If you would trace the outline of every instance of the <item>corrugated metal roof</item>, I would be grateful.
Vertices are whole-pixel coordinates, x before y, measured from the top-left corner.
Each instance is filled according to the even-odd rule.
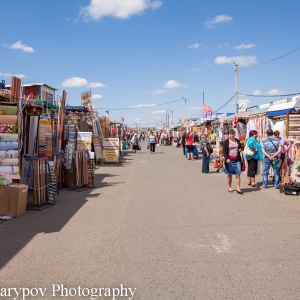
[[[49,88],[50,89],[55,90],[59,90],[57,89],[52,87],[44,83],[34,83],[30,84],[22,84],[23,87],[38,86],[45,86]],[[11,87],[11,85],[9,85],[5,84],[6,87]]]

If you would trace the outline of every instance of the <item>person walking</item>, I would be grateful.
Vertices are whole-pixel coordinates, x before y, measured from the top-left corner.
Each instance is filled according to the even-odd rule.
[[[155,152],[156,138],[153,132],[151,131],[148,137],[148,142],[150,146],[150,153],[154,153]]]
[[[186,132],[183,132],[181,138],[181,142],[183,150],[183,155],[185,155],[186,140]]]
[[[139,149],[140,151],[139,141],[139,137],[137,133],[135,133],[131,141],[132,143],[132,149],[136,152],[134,153],[138,153]]]
[[[200,138],[201,148],[203,157],[202,160],[202,173],[209,173],[209,164],[210,154],[208,150],[208,142],[207,133],[203,132]]]
[[[246,158],[248,164],[247,175],[248,181],[248,185],[252,187],[258,187],[258,186],[255,181],[255,176],[257,173],[258,160],[263,160],[263,155],[260,143],[257,140],[258,132],[255,130],[251,130],[249,133],[249,137],[246,141],[247,146],[248,146],[253,154],[248,156],[245,152],[245,160]]]
[[[228,191],[231,193],[233,192],[232,185],[232,175],[236,175],[236,189],[237,193],[243,195],[243,193],[240,188],[240,184],[241,182],[240,178],[241,168],[241,157],[240,152],[242,152],[242,149],[240,141],[236,138],[235,137],[235,132],[232,128],[229,131],[229,138],[223,142],[223,153],[225,160],[225,174],[227,174],[228,187]]]
[[[158,131],[157,133],[156,131],[156,146],[159,147],[160,140],[159,135]]]
[[[199,143],[199,137],[197,133],[195,131],[193,134],[193,142],[195,143]]]
[[[186,136],[186,139],[185,139],[187,151],[188,160],[194,160],[193,151],[193,132],[191,131],[190,130]]]
[[[212,130],[210,135],[209,136],[209,140],[211,144],[212,145],[216,145],[216,139],[217,135],[215,134],[213,130]]]
[[[165,144],[165,133],[163,132],[161,132],[160,137],[160,143],[163,147]]]
[[[279,163],[279,155],[282,151],[282,147],[279,139],[273,136],[273,131],[272,129],[268,129],[266,133],[267,134],[267,138],[262,141],[262,151],[265,156],[264,160],[263,169],[263,188],[268,188],[268,176],[271,165],[272,166],[274,173],[274,184],[276,189],[280,189],[280,182],[278,165]]]
[[[285,158],[287,158],[290,147],[291,149],[292,143],[284,138],[280,137],[280,132],[277,130],[275,130],[274,133],[274,137],[280,140],[280,141],[282,148],[282,152],[280,153],[278,159],[279,157],[278,170],[279,174],[281,174],[282,163],[283,165],[285,161]]]

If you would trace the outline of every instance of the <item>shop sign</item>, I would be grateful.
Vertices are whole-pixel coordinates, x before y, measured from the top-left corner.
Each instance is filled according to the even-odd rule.
[[[119,147],[120,147],[118,138],[105,138],[103,142],[103,157],[105,162],[119,162]]]

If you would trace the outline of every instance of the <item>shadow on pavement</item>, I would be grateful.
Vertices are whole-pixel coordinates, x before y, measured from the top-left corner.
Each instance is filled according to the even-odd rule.
[[[119,162],[111,163],[109,163],[101,164],[99,168],[112,167],[123,167],[131,163],[133,159],[129,157],[133,156],[131,155],[137,155],[131,150],[125,150],[127,151],[123,151]]]
[[[0,237],[1,241],[0,248],[0,269],[3,267],[38,234],[43,233],[53,233],[61,231],[64,227],[83,206],[88,202],[87,198],[91,198],[98,197],[100,193],[93,193],[94,188],[89,188],[81,191],[71,190],[65,188],[60,190],[59,195],[56,195],[56,205],[47,208],[39,211],[33,210],[27,210],[25,214],[17,218],[13,218],[0,224]],[[108,177],[113,177],[118,175],[106,174],[95,174],[95,188],[99,188],[116,185],[123,182],[105,183],[104,179]],[[41,249],[42,252],[48,249]]]

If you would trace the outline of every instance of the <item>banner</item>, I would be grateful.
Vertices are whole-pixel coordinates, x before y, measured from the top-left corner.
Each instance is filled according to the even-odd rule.
[[[92,96],[91,91],[89,91],[81,93],[81,105],[87,108],[88,109],[92,108],[91,107],[92,100]]]
[[[118,138],[104,138],[103,145],[103,156],[105,163],[114,162],[114,163],[118,163],[119,161],[119,149],[120,147]]]

